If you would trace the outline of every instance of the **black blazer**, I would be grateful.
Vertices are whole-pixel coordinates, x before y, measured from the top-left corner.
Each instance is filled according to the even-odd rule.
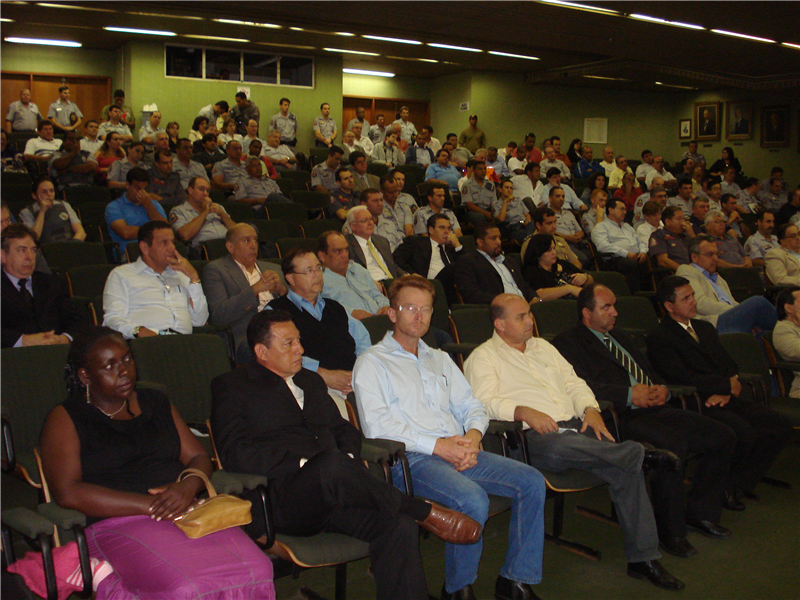
[[[394,279],[406,273],[399,271],[393,258],[388,240],[382,236],[375,234],[370,238],[378,253],[381,255]],[[354,260],[357,263],[366,268],[366,259],[363,251],[354,234],[350,233],[345,236],[348,242],[350,259]]]
[[[254,361],[215,378],[212,382],[212,428],[223,465],[229,471],[265,475],[275,480],[274,484],[279,487],[284,478],[297,472],[302,458],[308,459],[323,451],[337,448],[358,458],[360,454],[361,438],[357,429],[342,417],[337,406],[328,394],[326,385],[319,375],[304,368],[293,377],[293,382],[304,391],[304,407],[302,411],[283,378]]]
[[[596,336],[590,329],[582,324],[558,335],[552,343],[573,367],[577,375],[586,381],[598,399],[613,402],[618,414],[631,409],[627,406],[628,393],[631,387],[629,372],[608,348]],[[622,330],[612,330],[610,334],[630,355],[655,384],[664,384],[663,380],[637,346],[633,339]]]
[[[455,282],[464,302],[472,304],[490,304],[497,295],[504,293],[504,288],[501,276],[489,262],[490,261],[476,250],[465,254],[458,259],[454,266]],[[536,296],[535,292],[522,276],[522,270],[519,257],[515,255],[507,255],[503,263],[510,271],[516,284],[523,293],[524,298],[529,301]]]
[[[58,276],[34,271],[32,277],[34,309],[22,299],[19,292],[3,270],[2,277],[2,347],[12,347],[22,335],[54,330],[56,334],[69,333],[73,338],[77,330],[84,326],[88,325],[70,301]]]
[[[421,236],[411,236],[405,238],[403,242],[398,246],[393,255],[394,261],[399,268],[408,273],[416,273],[423,277],[427,277],[433,250],[429,237]],[[451,264],[455,262],[458,254],[452,246],[444,245],[445,252]]]
[[[656,370],[670,383],[695,386],[702,398],[717,394],[727,395],[731,393],[730,378],[738,373],[738,367],[736,363],[725,350],[720,341],[715,327],[706,321],[698,320],[691,320],[691,324],[701,343],[699,343],[673,319],[667,316],[647,338],[648,354]]]

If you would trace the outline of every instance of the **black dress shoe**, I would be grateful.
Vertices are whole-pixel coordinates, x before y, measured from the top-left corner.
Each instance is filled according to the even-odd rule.
[[[743,511],[746,509],[746,505],[739,499],[737,498],[738,494],[734,491],[725,491],[722,506],[727,509],[733,511]]]
[[[627,575],[636,578],[645,578],[658,587],[667,590],[680,590],[684,588],[685,584],[668,573],[659,562],[658,560],[651,560],[642,562],[628,563]]]
[[[471,585],[468,585],[463,588],[452,593],[448,593],[444,585],[443,586],[441,596],[441,600],[476,600],[476,597],[474,593]]]
[[[681,463],[680,459],[677,455],[670,451],[662,449],[646,449],[643,462],[643,467],[654,470],[675,471],[679,471],[681,467]]]
[[[495,596],[496,600],[540,600],[534,592],[531,586],[525,583],[516,582],[502,576],[498,576],[495,588]]]
[[[665,538],[659,540],[661,548],[668,553],[679,557],[686,558],[698,554],[698,552],[688,541],[686,537],[677,537],[669,539]]]
[[[718,524],[704,520],[687,520],[687,527],[698,531],[708,537],[716,539],[725,539],[730,537],[731,533],[728,529]]]

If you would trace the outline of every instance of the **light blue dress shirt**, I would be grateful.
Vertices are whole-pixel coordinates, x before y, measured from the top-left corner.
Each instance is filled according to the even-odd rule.
[[[451,192],[458,192],[457,185],[462,175],[456,168],[451,165],[442,168],[438,163],[433,163],[426,169],[425,180],[436,179],[444,181],[448,184]]]
[[[385,438],[404,442],[408,451],[432,455],[436,442],[440,438],[462,435],[471,428],[485,433],[489,421],[484,405],[475,397],[465,377],[445,352],[429,348],[422,340],[418,340],[418,357],[404,350],[389,331],[384,338],[357,359],[353,375],[353,385],[365,435],[370,438]]]
[[[477,250],[478,253],[485,257],[501,276],[503,283],[505,293],[514,294],[524,297],[523,293],[516,284],[512,275],[508,269],[503,264],[505,257],[504,255],[500,255],[497,260],[493,259],[486,253],[480,250]]]
[[[718,283],[718,273],[711,274],[696,263],[691,263],[691,266],[700,271],[713,287],[719,301],[723,302],[732,306],[735,305],[734,301]]]
[[[646,243],[640,240],[632,226],[626,223],[618,224],[607,218],[593,228],[591,236],[592,240],[600,253],[611,253],[618,257],[626,258],[628,253],[638,254],[647,252],[648,248]]]
[[[359,356],[369,348],[371,344],[371,340],[368,332],[364,325],[359,321],[353,318],[348,313],[348,331],[355,341],[356,349],[356,356]],[[290,289],[287,294],[287,298],[300,310],[304,310],[320,322],[325,305],[325,300],[322,295],[318,296],[316,306]],[[303,355],[302,360],[303,367],[316,372],[319,367],[319,361]],[[269,304],[266,309],[272,310]]]
[[[343,306],[350,316],[354,310],[362,310],[375,314],[383,307],[389,305],[389,299],[380,292],[366,268],[350,260],[345,276],[341,276],[329,269],[324,270],[324,286],[322,292],[323,298],[333,299]]]

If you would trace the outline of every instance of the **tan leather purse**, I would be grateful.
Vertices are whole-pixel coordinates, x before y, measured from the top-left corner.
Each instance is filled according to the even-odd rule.
[[[223,494],[217,494],[212,484],[203,472],[189,467],[180,474],[178,482],[189,476],[196,476],[202,479],[205,484],[209,497],[200,501],[185,513],[172,521],[190,538],[194,539],[232,527],[244,526],[252,522],[251,502],[234,496]]]

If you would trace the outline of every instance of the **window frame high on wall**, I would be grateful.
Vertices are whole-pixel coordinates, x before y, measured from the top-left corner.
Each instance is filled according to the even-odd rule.
[[[316,79],[316,62],[314,56],[305,56],[292,54],[260,52],[251,50],[243,50],[211,46],[188,44],[170,43],[164,45],[164,78],[193,81],[206,81],[213,82],[226,81],[243,84],[286,88],[315,89]],[[189,48],[202,52],[201,65],[201,77],[193,77],[173,75],[168,74],[168,48]],[[235,53],[239,53],[239,78],[226,80],[208,78],[206,72],[206,54],[209,50]],[[277,57],[276,83],[252,81],[242,77],[245,72],[244,54],[253,55],[262,55],[266,57]],[[283,58],[308,60],[311,64],[311,85],[285,84],[281,83],[281,63]]]

